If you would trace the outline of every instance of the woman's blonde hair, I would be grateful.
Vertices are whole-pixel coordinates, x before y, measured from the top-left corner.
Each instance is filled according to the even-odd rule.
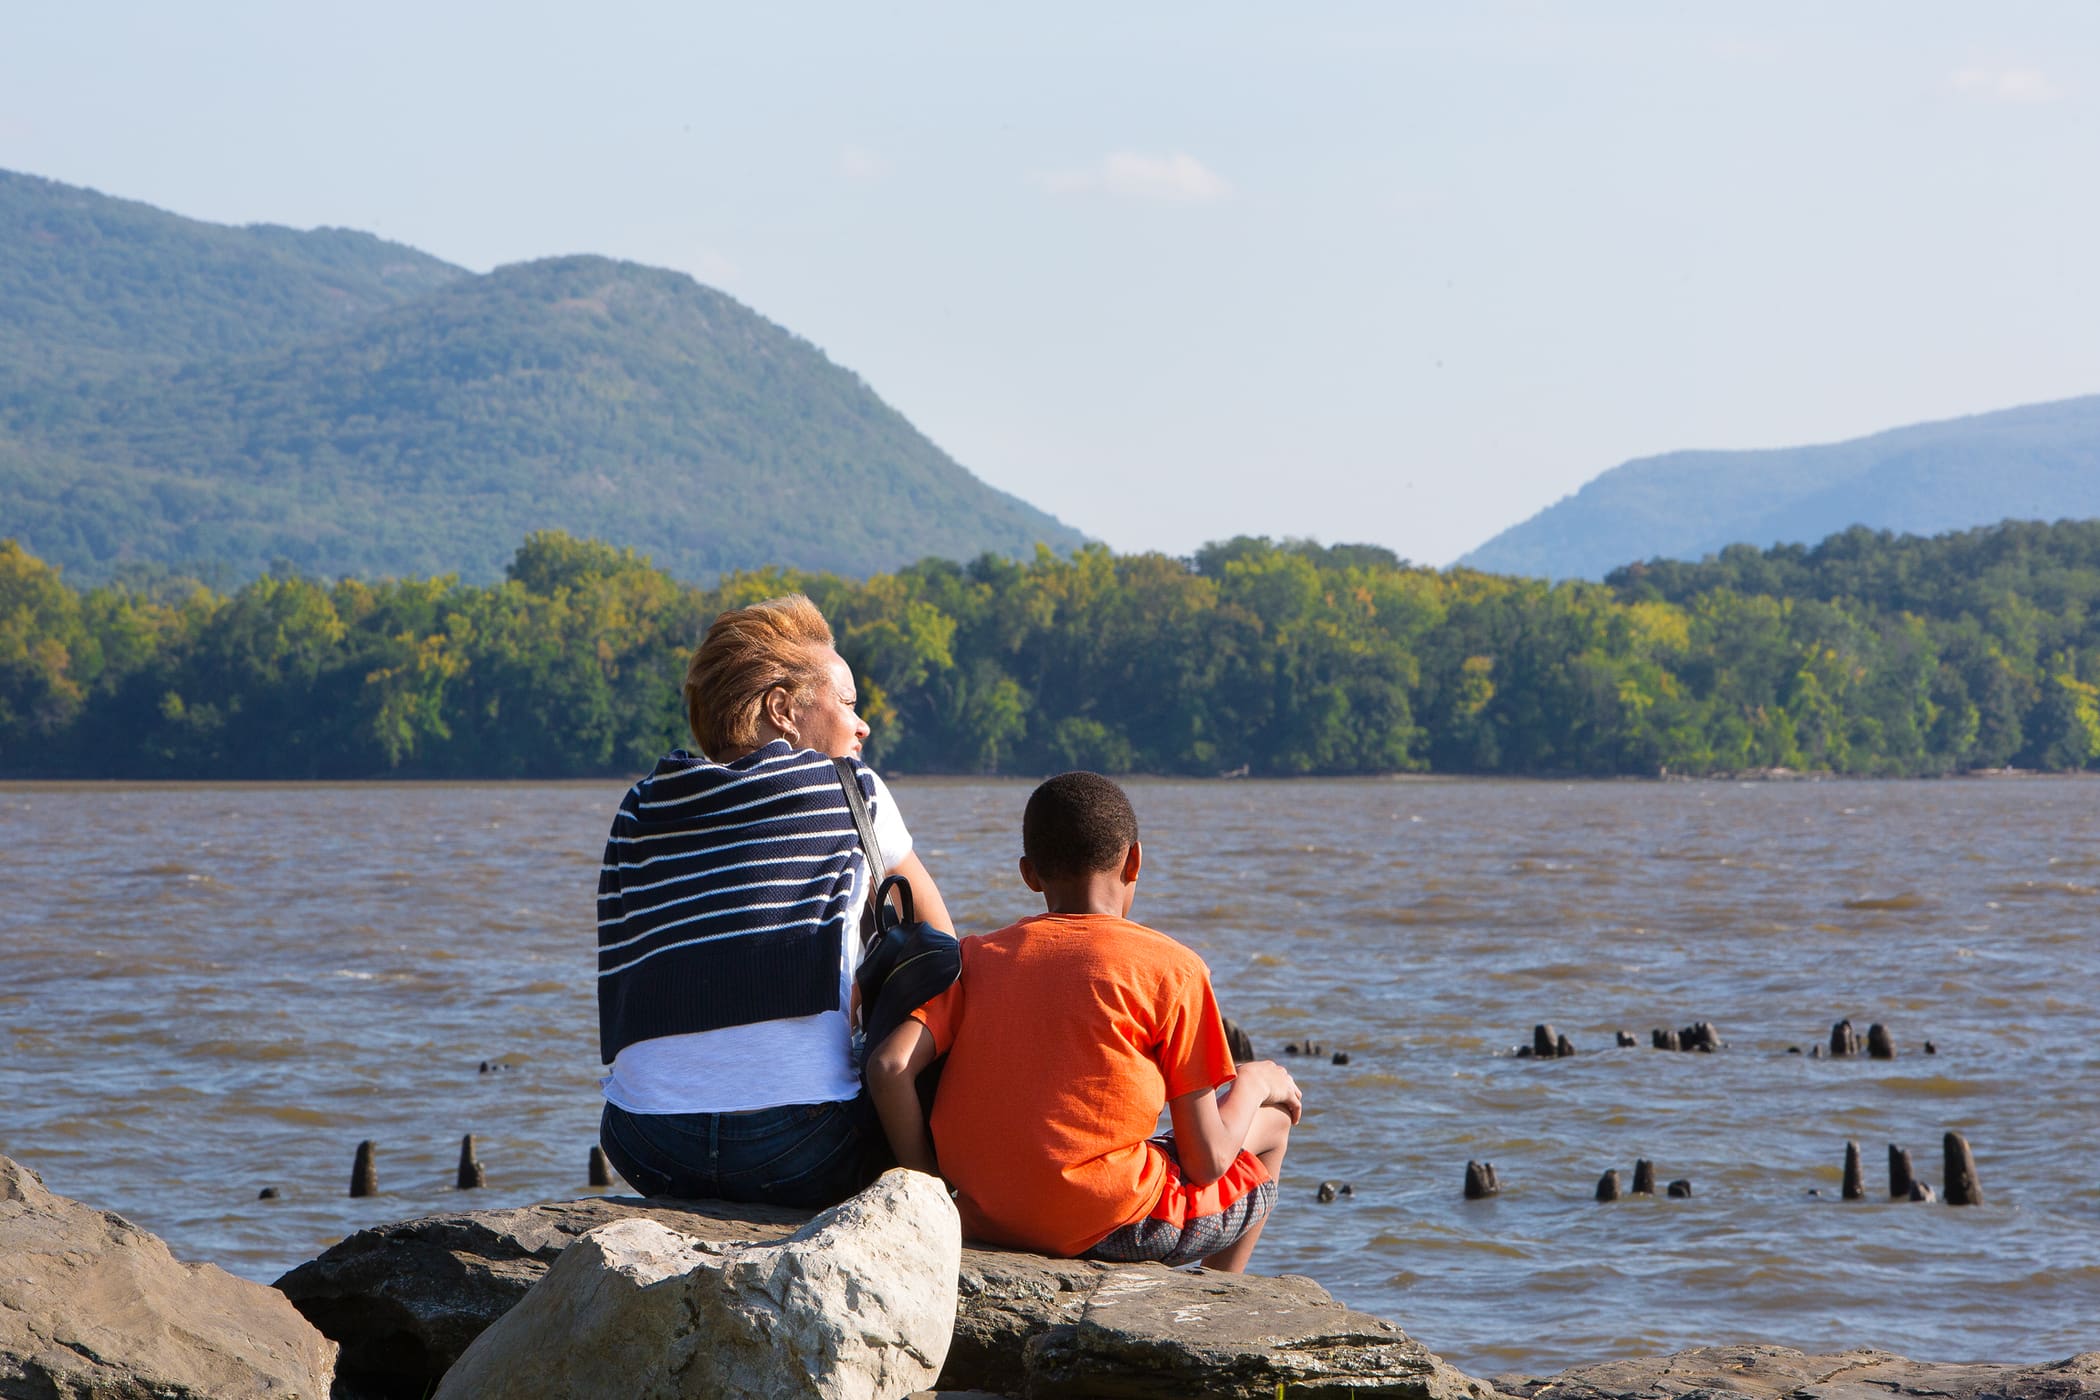
[[[683,689],[690,728],[700,751],[711,758],[756,747],[764,697],[775,687],[786,686],[798,701],[806,700],[818,685],[829,682],[822,654],[834,646],[833,635],[821,612],[799,592],[724,612],[715,619],[691,659]]]

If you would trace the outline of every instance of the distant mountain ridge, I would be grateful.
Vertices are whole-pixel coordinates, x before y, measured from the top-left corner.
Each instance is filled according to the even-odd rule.
[[[1900,428],[1837,444],[1756,451],[1687,451],[1631,461],[1598,476],[1575,493],[1466,554],[1459,563],[1491,572],[1558,578],[1601,578],[1617,567],[1654,558],[1697,560],[1733,544],[1813,543],[1857,525],[1925,537],[2013,519],[2054,520],[2100,517],[2100,394]]]
[[[364,233],[213,226],[41,179],[0,172],[0,532],[88,580],[131,564],[182,566],[211,560],[244,577],[283,561],[320,576],[455,573],[475,582],[495,578],[529,531],[553,527],[633,546],[687,578],[770,564],[864,575],[930,556],[1027,555],[1039,541],[1064,550],[1083,542],[1077,531],[967,473],[854,376],[805,341],[680,273],[587,256],[514,265],[480,276]]]
[[[210,355],[251,355],[280,349],[472,274],[414,249],[348,229],[300,231],[269,225],[230,227],[184,219],[151,206],[0,169],[0,373],[45,380],[187,361]]]

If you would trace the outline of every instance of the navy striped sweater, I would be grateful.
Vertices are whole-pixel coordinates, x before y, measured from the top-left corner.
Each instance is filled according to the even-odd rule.
[[[626,794],[606,845],[598,892],[598,977],[602,1061],[639,1040],[840,1010],[843,941],[866,870],[856,830],[830,758],[776,741],[726,766],[676,750]],[[854,764],[864,795],[874,797],[870,772]]]

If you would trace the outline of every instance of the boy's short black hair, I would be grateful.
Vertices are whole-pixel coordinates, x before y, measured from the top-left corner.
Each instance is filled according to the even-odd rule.
[[[1120,867],[1128,848],[1138,842],[1138,826],[1134,810],[1123,790],[1114,781],[1093,772],[1075,771],[1062,774],[1043,782],[1032,794],[1024,811],[1022,836],[1024,853],[1042,879],[1067,879]]]

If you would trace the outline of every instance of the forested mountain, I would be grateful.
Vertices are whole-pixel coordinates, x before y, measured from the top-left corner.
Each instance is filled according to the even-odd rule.
[[[0,169],[0,395],[19,396],[27,383],[56,386],[158,364],[176,364],[209,356],[252,355],[285,348],[468,275],[465,271],[405,246],[346,229],[299,231],[273,226],[229,227],[188,220],[139,203]]]
[[[238,580],[279,564],[328,577],[456,573],[473,582],[495,580],[523,536],[546,527],[620,540],[685,578],[771,564],[863,575],[928,556],[1028,555],[1038,541],[1069,550],[1083,538],[1048,515],[977,480],[817,348],[683,274],[585,256],[519,264],[480,277],[361,233],[211,226],[28,176],[0,176],[0,532],[90,583],[136,565],[194,569]]]
[[[155,777],[555,776],[634,773],[686,737],[679,688],[691,646],[719,610],[799,587],[818,601],[857,673],[874,761],[898,771],[1042,773],[1071,767],[1194,774],[1357,774],[1415,770],[1500,774],[1702,774],[1777,767],[1896,777],[1999,767],[2100,768],[2100,522],[1995,528],[1935,541],[1856,532],[1809,551],[1731,551],[1711,565],[1631,569],[1606,586],[1412,568],[1379,549],[1237,538],[1184,560],[1085,547],[1069,558],[929,560],[866,580],[776,571],[732,575],[707,588],[679,582],[631,551],[551,533],[526,539],[499,586],[445,578],[368,583],[266,575],[229,594],[175,581],[80,590],[13,544],[0,541],[0,776]]]
[[[1697,560],[1733,544],[1764,545],[1816,542],[1855,525],[1924,537],[2011,520],[2100,518],[2100,395],[1908,427],[1838,444],[1764,451],[1674,453],[1625,463],[1467,554],[1461,563],[1485,570],[1550,578],[1600,578],[1617,567],[1649,559]]]

